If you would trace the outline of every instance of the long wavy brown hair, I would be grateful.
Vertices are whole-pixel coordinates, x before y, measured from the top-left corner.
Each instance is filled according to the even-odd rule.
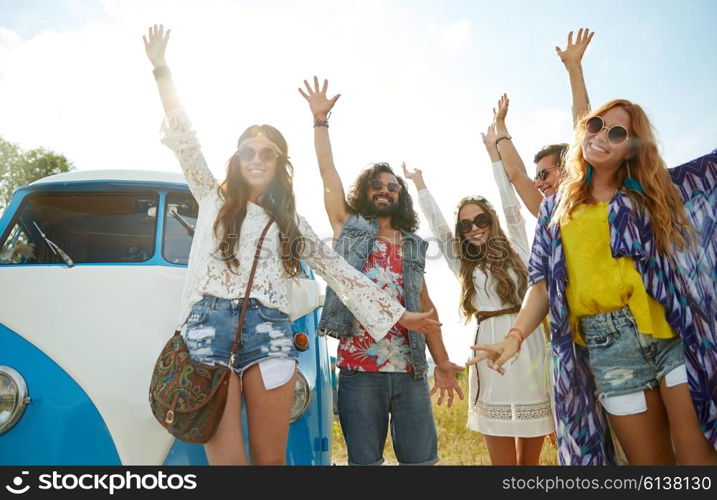
[[[289,160],[287,143],[283,136],[276,128],[266,125],[251,125],[242,133],[238,140],[239,145],[247,138],[266,137],[280,148],[281,153],[277,160],[275,176],[263,194],[259,202],[269,216],[276,220],[281,236],[281,260],[287,276],[296,276],[301,271],[299,257],[304,248],[304,241],[296,224],[295,199],[293,189],[293,166]],[[220,242],[219,253],[232,271],[236,272],[240,264],[235,253],[241,236],[240,229],[246,215],[250,191],[250,187],[241,173],[239,156],[235,154],[228,160],[226,177],[217,190],[223,202],[213,226],[214,233]]]
[[[575,137],[569,151],[565,167],[564,178],[559,187],[560,199],[551,223],[564,224],[569,221],[573,211],[578,205],[595,203],[586,180],[588,168],[588,163],[584,157],[582,147],[586,134],[586,122],[592,117],[601,115],[615,107],[620,107],[630,115],[630,123],[628,132],[632,156],[616,172],[615,183],[621,187],[627,177],[628,165],[631,176],[639,182],[644,191],[644,195],[632,190],[626,190],[627,195],[640,207],[648,211],[657,250],[670,257],[674,252],[685,248],[690,244],[695,233],[686,216],[682,199],[672,182],[664,161],[659,154],[652,125],[642,107],[627,100],[618,99],[610,101],[581,119],[576,127]]]
[[[494,280],[498,296],[505,307],[517,306],[521,304],[527,289],[527,268],[517,253],[514,251],[500,225],[497,214],[488,201],[482,197],[468,197],[460,201],[456,214],[455,237],[456,252],[460,259],[459,279],[461,284],[460,310],[467,323],[473,315],[479,312],[472,303],[476,291],[473,275],[475,268],[479,267],[488,277]],[[479,207],[491,216],[490,237],[484,245],[477,247],[470,243],[458,229],[459,214],[461,209],[468,204],[473,204]],[[517,277],[517,282],[510,276],[511,269]]]

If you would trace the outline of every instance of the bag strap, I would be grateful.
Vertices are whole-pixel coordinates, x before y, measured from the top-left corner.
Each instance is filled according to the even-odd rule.
[[[229,366],[233,365],[237,354],[241,337],[241,333],[248,305],[248,301],[255,275],[264,239],[270,227],[275,220],[271,217],[263,230],[258,241],[252,267],[245,292],[242,303],[242,306],[234,341],[232,345]]]

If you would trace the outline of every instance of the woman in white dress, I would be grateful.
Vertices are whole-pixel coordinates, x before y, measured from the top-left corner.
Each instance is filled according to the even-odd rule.
[[[354,269],[320,241],[307,222],[296,214],[287,144],[280,132],[269,125],[255,125],[246,129],[239,138],[237,149],[228,160],[226,179],[221,183],[216,180],[207,166],[196,135],[177,95],[164,56],[170,33],[155,24],[144,38],[146,53],[154,67],[153,71],[166,116],[162,126],[162,142],[176,154],[189,187],[199,206],[177,328],[181,331],[192,359],[207,364],[221,364],[232,369],[225,409],[214,435],[204,446],[210,464],[241,465],[246,463],[242,433],[241,398],[245,398],[252,465],[284,464],[298,353],[293,344],[289,319],[291,278],[299,273],[299,259],[303,259],[336,291],[350,310],[374,338],[382,339],[397,322],[412,330],[430,334],[440,331],[439,322],[426,318],[432,313],[411,313],[386,294],[362,273]],[[252,286],[237,356],[229,356],[238,325],[238,318],[260,234],[266,233]]]
[[[492,170],[500,192],[503,211],[510,241],[506,238],[495,211],[485,198],[477,196],[463,198],[458,205],[455,230],[451,229],[425,184],[420,169],[410,172],[404,167],[404,174],[415,182],[421,208],[449,266],[461,283],[461,310],[467,321],[475,316],[479,326],[472,345],[500,341],[513,324],[527,287],[527,263],[530,250],[519,202],[505,173],[496,141],[503,147],[513,148],[508,136],[501,140],[492,125],[484,136],[484,142],[493,163]],[[469,393],[468,428],[483,434],[493,465],[537,465],[545,436],[555,431],[549,389],[547,365],[549,358],[545,338],[541,331],[541,335],[531,335],[532,343],[524,342],[522,355],[500,375],[484,363],[469,366]]]

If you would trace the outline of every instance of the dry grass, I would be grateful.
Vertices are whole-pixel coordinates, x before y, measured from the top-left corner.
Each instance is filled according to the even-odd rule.
[[[445,402],[441,407],[436,404],[434,395],[433,407],[438,435],[438,448],[441,465],[490,465],[489,455],[482,436],[478,433],[466,428],[467,412],[468,405],[466,400],[456,399],[450,409],[445,406]],[[332,461],[337,464],[347,464],[347,451],[339,423],[336,419],[333,426],[333,438]],[[546,440],[541,454],[540,465],[557,465],[556,449]],[[387,464],[398,464],[393,451],[389,432],[384,455]],[[467,394],[466,381],[465,377],[460,378],[464,393]]]

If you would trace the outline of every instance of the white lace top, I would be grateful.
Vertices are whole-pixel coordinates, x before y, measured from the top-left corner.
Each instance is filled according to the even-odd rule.
[[[189,258],[177,329],[181,329],[193,305],[205,294],[228,299],[240,298],[244,296],[259,237],[269,219],[263,208],[253,203],[248,203],[246,216],[241,226],[236,256],[240,264],[234,273],[220,257],[219,245],[213,231],[213,225],[222,202],[218,193],[218,183],[208,168],[195,132],[185,112],[179,109],[168,112],[161,126],[161,141],[175,152],[190,189],[199,204],[199,212]],[[301,257],[335,292],[372,336],[377,339],[383,338],[401,317],[405,309],[360,272],[350,266],[330,248],[322,243],[303,217],[298,217],[298,230],[305,239],[305,252]],[[273,223],[266,235],[250,295],[265,305],[289,313],[289,280],[280,259],[280,238],[278,226]]]
[[[507,232],[513,248],[527,266],[530,250],[525,225],[525,221],[520,212],[520,203],[503,168],[502,160],[492,164],[493,174],[499,189]],[[441,212],[435,200],[426,188],[418,192],[420,206],[429,223],[430,228],[437,240],[441,251],[451,270],[458,276],[460,268],[460,260],[454,247],[455,238],[451,229]],[[495,289],[495,282],[477,266],[473,274],[473,280],[476,292],[473,299],[476,309],[482,311],[493,311],[503,309],[510,306],[502,303]],[[510,273],[513,280],[518,278],[511,269]]]

